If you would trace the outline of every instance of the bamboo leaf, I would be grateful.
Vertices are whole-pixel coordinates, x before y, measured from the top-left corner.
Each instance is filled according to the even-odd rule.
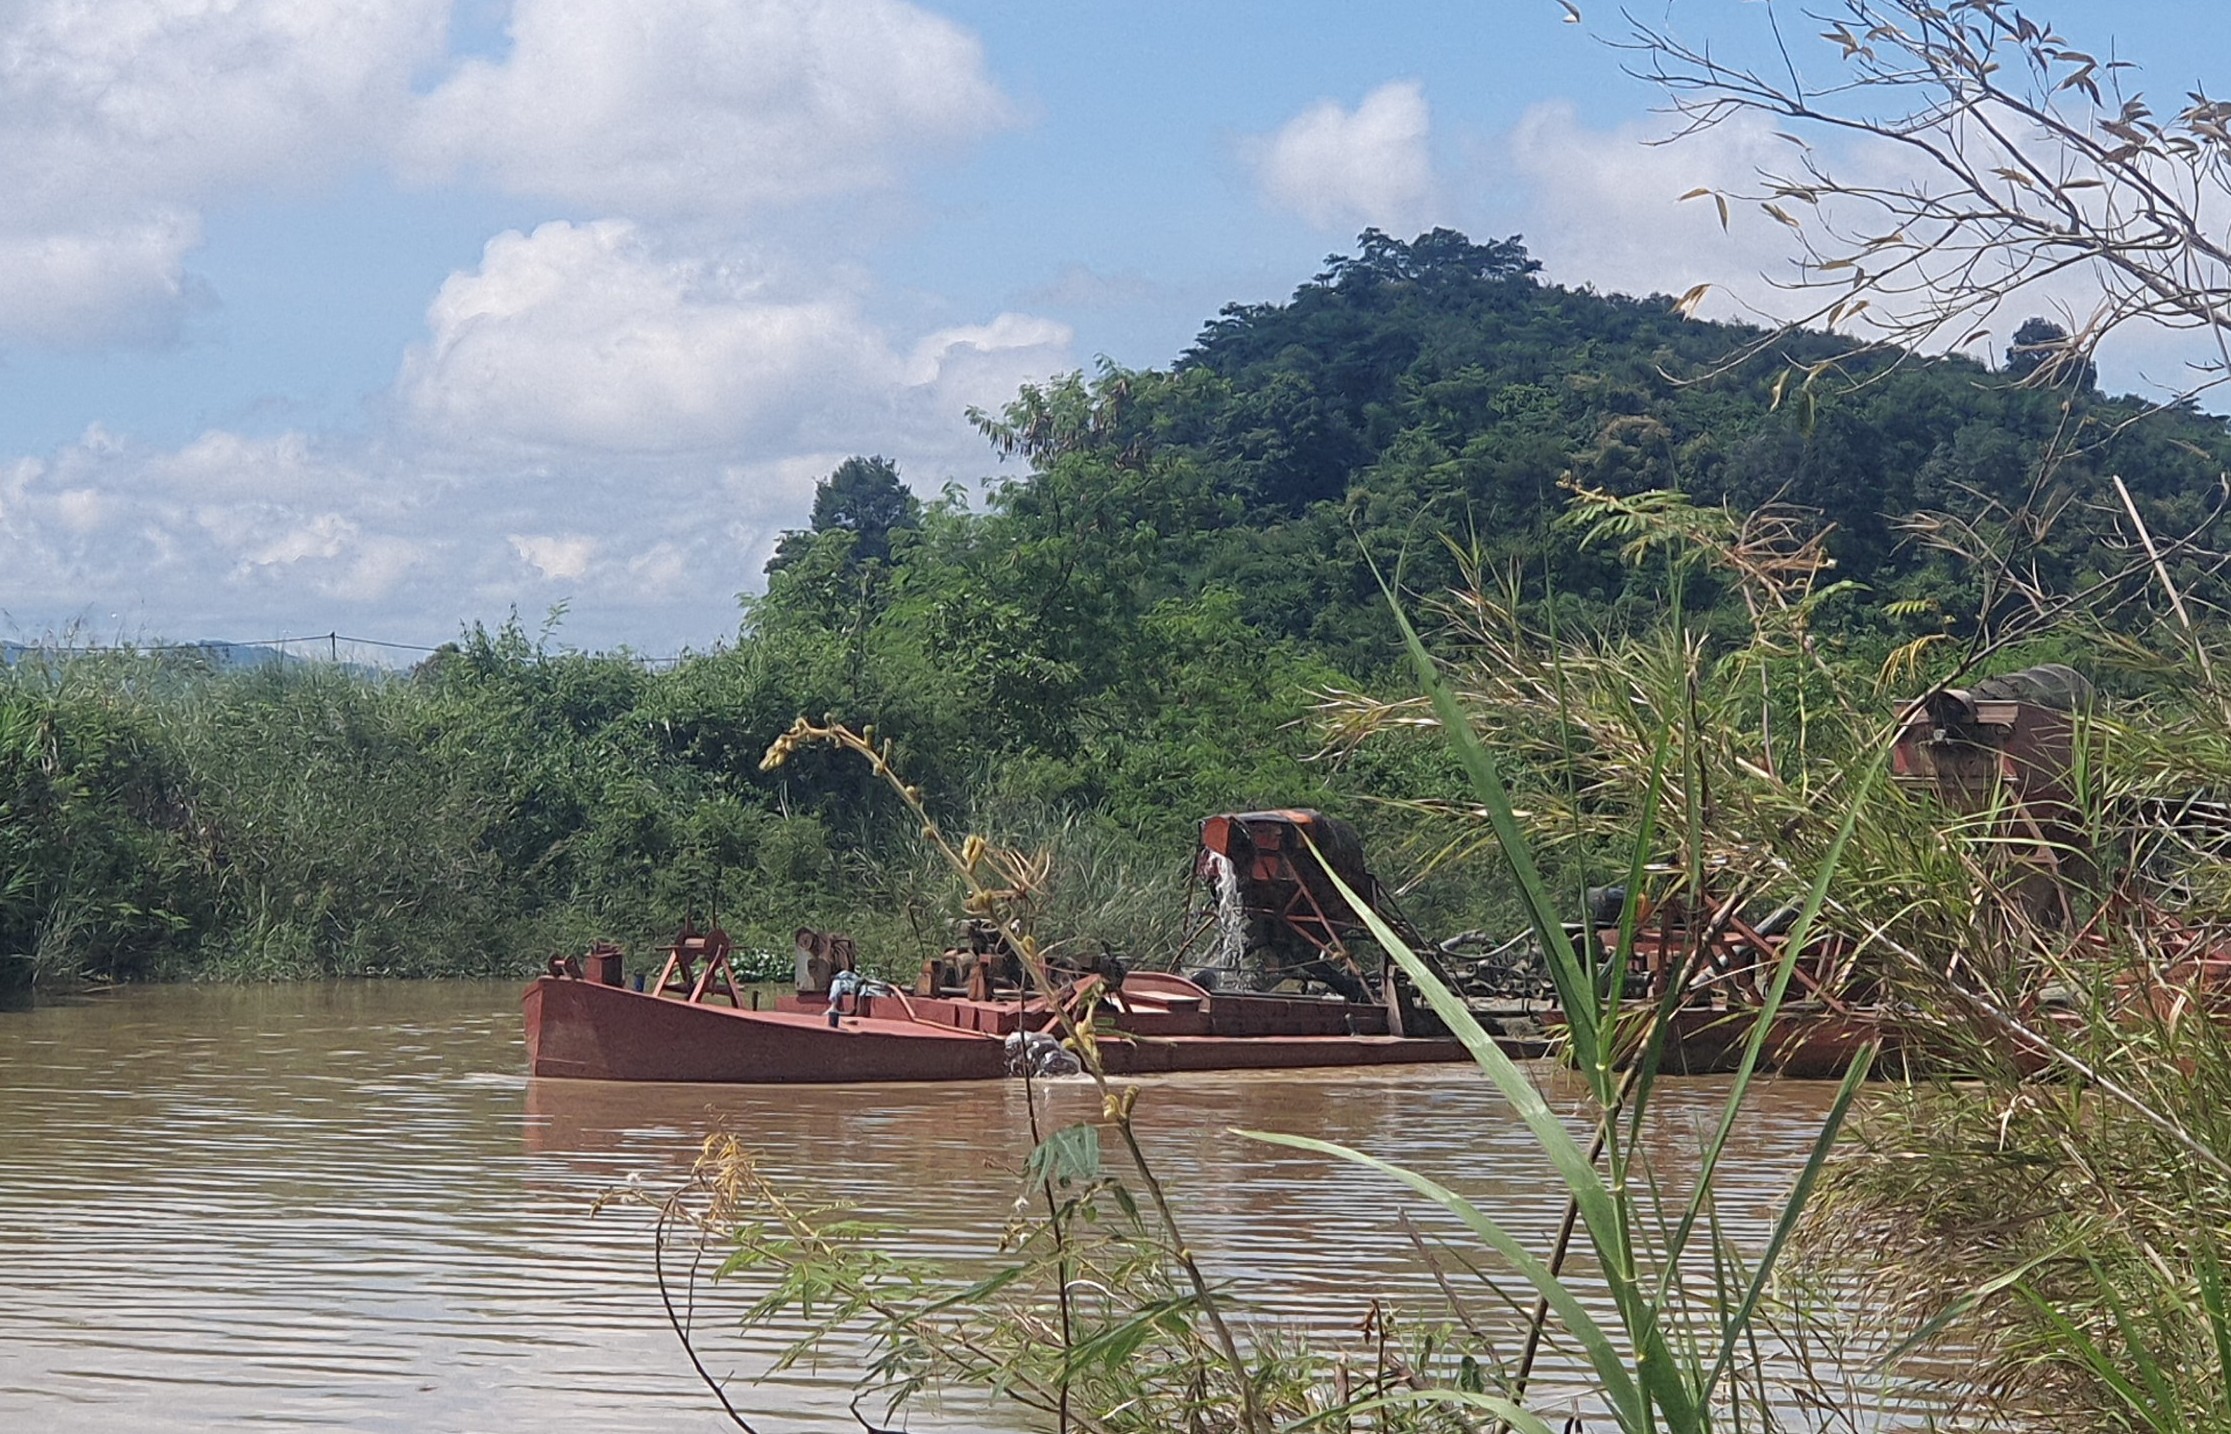
[[[1025,1179],[1030,1183],[1050,1182],[1062,1185],[1096,1179],[1103,1167],[1099,1126],[1086,1122],[1068,1126],[1054,1132],[1031,1151],[1026,1164]]]

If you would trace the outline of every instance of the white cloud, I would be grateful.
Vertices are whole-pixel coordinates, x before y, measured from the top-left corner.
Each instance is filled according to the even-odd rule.
[[[688,553],[678,544],[665,541],[628,559],[627,568],[631,580],[641,586],[661,595],[680,590],[687,580],[690,566]]]
[[[989,324],[961,326],[936,331],[917,342],[905,366],[906,382],[917,386],[943,384],[965,388],[973,387],[964,375],[989,367],[999,375],[993,381],[1002,383],[1017,353],[1064,353],[1074,334],[1066,324],[1043,317],[1007,312],[996,316]],[[1014,385],[1005,385],[1010,394]]]
[[[478,172],[508,191],[645,217],[745,214],[772,204],[848,192],[889,182],[896,156],[973,138],[1008,121],[1008,105],[986,73],[980,43],[959,25],[897,0],[515,0],[508,56],[466,61],[425,100],[406,145],[409,165],[426,177]]]
[[[678,452],[725,447],[748,439],[781,442],[818,392],[852,385],[879,361],[877,340],[847,303],[827,298],[785,301],[765,297],[737,270],[695,257],[663,257],[639,228],[621,220],[587,224],[547,223],[528,235],[508,231],[488,242],[479,269],[450,276],[429,309],[429,339],[407,356],[399,389],[415,421],[463,447],[500,442],[632,452]]]
[[[1508,135],[1504,166],[1524,196],[1522,229],[1529,249],[1553,280],[1631,294],[1682,294],[1700,283],[1711,287],[1697,311],[1701,317],[1770,323],[1803,318],[1833,297],[1817,289],[1793,289],[1801,247],[1793,231],[1744,195],[1760,191],[1762,173],[1790,173],[1798,154],[1766,116],[1743,113],[1669,144],[1664,123],[1590,129],[1567,100],[1533,105]],[[1834,167],[1867,185],[1894,186],[1924,177],[1903,152],[1885,143],[1847,147],[1836,154]],[[1835,218],[1834,200],[1803,210],[1805,221],[1816,224]],[[1730,198],[1725,221],[1711,193]]]
[[[758,454],[881,444],[919,450],[928,433],[956,431],[964,407],[1011,396],[1016,382],[1068,365],[1071,330],[1051,320],[1016,314],[928,335],[903,354],[842,290],[778,295],[740,263],[666,254],[636,225],[609,219],[587,225],[553,221],[526,235],[511,231],[488,242],[479,269],[450,276],[428,312],[429,338],[407,354],[397,388],[401,404],[420,431],[459,451],[510,447],[630,454]]]
[[[199,206],[220,191],[310,178],[381,147],[411,101],[410,76],[439,53],[449,0],[323,0],[101,0],[32,0],[0,10],[0,194],[0,340],[63,346],[167,338],[194,297],[183,258],[200,240]]]
[[[200,241],[200,211],[225,197],[386,165],[423,180],[489,181],[508,191],[652,221],[740,218],[776,205],[890,185],[909,159],[978,137],[1012,118],[971,32],[900,0],[513,0],[508,54],[447,65],[448,0],[26,0],[0,10],[0,343],[64,346],[167,339],[198,295],[184,262]],[[424,95],[413,83],[439,75]]]
[[[1399,80],[1375,89],[1351,112],[1331,100],[1322,100],[1295,116],[1273,134],[1250,141],[1243,152],[1254,168],[1263,198],[1274,207],[1292,212],[1319,229],[1349,231],[1366,224],[1406,234],[1426,226],[1438,192],[1429,149],[1430,112],[1419,83]]]
[[[125,340],[153,341],[168,337],[195,295],[184,269],[184,255],[200,241],[200,226],[194,215],[172,211],[138,222],[91,230],[31,232],[0,230],[0,334],[59,348]]]
[[[79,209],[92,199],[138,205],[152,196],[184,200],[230,184],[315,175],[381,141],[409,104],[411,74],[440,54],[450,0],[221,0],[34,0],[11,6],[0,27],[0,177],[16,206],[38,212]]]
[[[210,430],[175,451],[147,455],[143,472],[148,482],[159,490],[196,499],[293,503],[330,500],[334,495],[358,492],[364,486],[363,472],[319,451],[305,434],[292,431],[255,439],[225,430]],[[90,449],[116,451],[122,446],[104,434],[87,442]]]
[[[903,0],[511,0],[508,51],[458,62],[444,49],[449,0],[18,0],[0,8],[0,348],[164,340],[208,294],[192,271],[206,213],[240,198],[364,171],[506,191],[613,218],[549,223],[495,235],[476,264],[447,277],[366,431],[345,436],[212,430],[172,447],[93,427],[78,440],[0,466],[0,544],[10,552],[7,600],[18,622],[134,605],[124,629],[191,637],[349,629],[439,642],[463,619],[576,599],[576,641],[732,632],[734,592],[753,585],[778,532],[799,522],[814,481],[855,451],[888,453],[926,490],[991,466],[962,410],[1005,403],[1020,383],[1075,366],[1068,327],[1021,311],[888,324],[871,281],[824,251],[774,259],[739,236],[774,245],[776,206],[789,233],[831,222],[832,200],[898,185],[909,167],[1014,120],[970,31]]]
[[[587,572],[599,546],[595,539],[580,534],[511,534],[509,540],[519,557],[546,578],[561,581],[578,579]]]
[[[191,637],[339,630],[438,643],[464,620],[573,602],[569,641],[711,640],[735,630],[734,593],[753,586],[779,530],[799,523],[814,482],[852,452],[888,453],[924,489],[987,470],[991,458],[962,416],[969,404],[1000,405],[1019,383],[1074,366],[1067,326],[1021,312],[900,337],[865,318],[859,298],[839,284],[757,278],[743,262],[671,253],[634,224],[560,222],[490,240],[479,267],[450,276],[428,309],[426,339],[407,355],[392,395],[395,425],[350,441],[212,430],[177,448],[150,447],[97,427],[55,452],[0,468],[0,540],[13,556],[8,599],[14,620],[43,624],[137,595],[126,630]]]
[[[1711,195],[1683,198],[1701,189],[1732,197],[1760,192],[1762,173],[1792,173],[1798,154],[1767,117],[1743,113],[1671,144],[1655,143],[1665,127],[1634,124],[1606,130],[1588,128],[1568,101],[1533,106],[1508,136],[1505,163],[1523,192],[1523,227],[1528,247],[1554,279],[1619,292],[1681,294],[1697,283],[1712,285],[1702,316],[1773,322],[1805,317],[1834,295],[1822,290],[1785,287],[1800,277],[1798,237],[1753,199],[1731,198],[1725,223]],[[1887,141],[1847,143],[1821,160],[1830,170],[1861,186],[1890,189],[1929,181],[1926,165]],[[2080,273],[2017,290],[2004,307],[2015,312],[1998,337],[1998,347],[2027,314],[2088,308],[2096,292]],[[1832,197],[1798,210],[1815,231],[1864,229],[1871,217]],[[1874,308],[1890,307],[1879,295]]]
[[[1787,163],[1793,152],[1764,119],[1743,115],[1669,147],[1649,143],[1663,130],[1633,124],[1603,131],[1584,126],[1571,102],[1559,101],[1532,106],[1508,137],[1508,161],[1526,192],[1524,231],[1528,247],[1562,283],[1587,283],[1606,291],[1680,294],[1699,282],[1715,285],[1701,312],[1714,317],[1784,316],[1792,307],[1768,279],[1788,278],[1795,249],[1789,230],[1747,205],[1733,208],[1725,229],[1711,198],[1680,199],[1695,188],[1743,192],[1755,188],[1759,169]]]
[[[57,491],[53,498],[54,516],[64,531],[80,537],[93,533],[101,526],[110,506],[103,494],[89,488],[70,488]]]
[[[26,611],[54,614],[136,593],[154,622],[179,613],[221,621],[254,615],[260,627],[273,620],[270,594],[303,612],[319,604],[384,602],[395,597],[434,545],[411,534],[411,503],[391,479],[326,457],[300,434],[251,439],[218,430],[176,451],[149,450],[97,428],[48,457],[20,460],[0,475],[0,532],[12,540],[11,592]]]

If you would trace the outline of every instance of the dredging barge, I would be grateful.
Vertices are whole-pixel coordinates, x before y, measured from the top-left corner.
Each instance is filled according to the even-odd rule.
[[[995,1079],[1017,1073],[1052,1041],[1058,1018],[1045,998],[920,997],[890,988],[831,997],[813,992],[780,997],[770,1010],[690,998],[680,991],[639,992],[586,974],[539,977],[524,996],[530,1066],[536,1076],[681,1082],[814,1083]],[[1179,975],[1141,973],[1129,977],[1095,1017],[1097,1045],[1105,1070],[1115,1075],[1413,1064],[1464,1060],[1467,1052],[1453,1039],[1390,1035],[1384,1008],[1331,999],[1214,993]]]
[[[1418,936],[1365,863],[1355,830],[1316,811],[1287,810],[1214,815],[1203,823],[1193,872],[1215,901],[1177,953],[1182,972],[1125,972],[1111,959],[1048,974],[1052,984],[1035,989],[1003,936],[987,923],[924,968],[910,991],[862,979],[844,938],[798,932],[797,989],[759,1010],[730,976],[726,935],[685,929],[650,989],[629,988],[614,947],[554,965],[524,996],[530,1063],[536,1076],[756,1083],[989,1079],[1042,1066],[1060,1034],[1090,1014],[1102,1063],[1110,1074],[1386,1065],[1464,1060],[1466,1053],[1412,998],[1385,961],[1371,971],[1354,954],[1370,913],[1431,961],[1511,1055],[1545,1055],[1561,1022],[1541,973],[1507,961],[1463,958]],[[2043,667],[1932,695],[1910,707],[1891,758],[1895,779],[1961,813],[1995,812],[1993,834],[2017,854],[2023,898],[2071,929],[2063,864],[2083,857],[2072,816],[2073,733],[2091,686],[2068,668]],[[1620,942],[1618,899],[1568,930],[1623,966],[1630,1013],[1665,1009],[1662,1069],[1691,1075],[1733,1069],[1756,1028],[1770,977],[1786,958],[1790,907],[1748,921],[1733,902],[1678,894],[1639,913],[1632,941]],[[1887,1001],[1845,933],[1817,931],[1790,962],[1791,986],[1761,1049],[1761,1070],[1796,1077],[1835,1077],[1870,1047],[1884,1072],[1941,1066],[1928,1033]],[[2205,974],[2213,999],[2231,986],[2231,956],[2155,916],[2163,947],[2185,953],[2173,978]],[[1212,936],[1207,956],[1183,960],[1203,933]],[[2013,1054],[2026,1067],[2043,1059],[2024,1046]]]
[[[924,964],[911,990],[862,978],[848,938],[805,930],[796,933],[795,988],[765,1006],[733,977],[729,936],[688,927],[668,946],[656,981],[631,983],[619,948],[600,943],[584,957],[556,960],[523,996],[530,1069],[535,1076],[673,1082],[788,1083],[978,1080],[1062,1067],[1058,1034],[1089,1016],[1102,1068],[1114,1075],[1423,1064],[1466,1060],[1466,1048],[1426,1020],[1383,968],[1373,982],[1348,948],[1364,925],[1326,875],[1326,864],[1377,907],[1383,891],[1362,863],[1360,843],[1347,825],[1310,810],[1225,814],[1205,821],[1195,871],[1227,898],[1226,949],[1192,974],[1124,970],[1112,957],[1051,974],[1051,986],[1035,988],[1006,938],[991,923],[969,922],[960,944]],[[1547,1040],[1515,1033],[1497,1038],[1514,1057],[1543,1055]]]

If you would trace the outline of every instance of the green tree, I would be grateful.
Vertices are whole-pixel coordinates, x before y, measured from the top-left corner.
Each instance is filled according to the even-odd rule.
[[[848,564],[891,561],[893,533],[920,526],[921,505],[904,483],[895,464],[887,458],[854,456],[844,461],[816,487],[809,529],[784,532],[766,569],[771,574],[794,564],[823,534],[842,533],[852,537],[844,558]]]
[[[2072,386],[2083,392],[2096,388],[2097,366],[2076,351],[2080,346],[2063,326],[2041,317],[2030,317],[2017,329],[2005,356],[2005,373],[2019,383],[2038,375],[2037,382],[2056,387]]]

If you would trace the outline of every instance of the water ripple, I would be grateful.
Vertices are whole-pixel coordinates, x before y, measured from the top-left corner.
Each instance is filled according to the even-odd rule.
[[[631,1180],[655,1189],[678,1181],[709,1131],[731,1129],[762,1150],[776,1175],[849,1199],[895,1228],[902,1253],[988,1258],[1010,1207],[1028,1138],[1018,1085],[725,1088],[526,1081],[515,988],[478,982],[139,990],[0,1018],[0,1427],[64,1434],[129,1426],[153,1434],[245,1423],[276,1430],[473,1431],[561,1425],[612,1431],[724,1429],[663,1324],[643,1210],[588,1211],[597,1196]],[[1243,1281],[1261,1315],[1323,1332],[1350,1329],[1374,1296],[1425,1309],[1439,1302],[1397,1217],[1434,1232],[1453,1228],[1381,1184],[1315,1159],[1234,1139],[1230,1126],[1282,1128],[1355,1144],[1484,1196],[1520,1237],[1547,1241],[1563,1208],[1553,1178],[1525,1135],[1476,1075],[1445,1068],[1406,1072],[1243,1074],[1155,1082],[1143,1102],[1149,1148],[1215,1274]],[[1803,1154],[1829,1092],[1782,1086],[1755,1122],[1720,1203],[1731,1226],[1758,1228]],[[783,1428],[854,1428],[839,1381],[794,1374],[739,1388],[739,1404],[784,1415]],[[710,1330],[704,1348],[716,1368],[764,1369],[779,1339]],[[1717,1109],[1714,1086],[1667,1087],[1667,1118],[1675,1128]],[[1089,1119],[1098,1109],[1089,1086],[1053,1090],[1054,1119]],[[916,1427],[967,1427],[967,1413],[951,1410]]]

